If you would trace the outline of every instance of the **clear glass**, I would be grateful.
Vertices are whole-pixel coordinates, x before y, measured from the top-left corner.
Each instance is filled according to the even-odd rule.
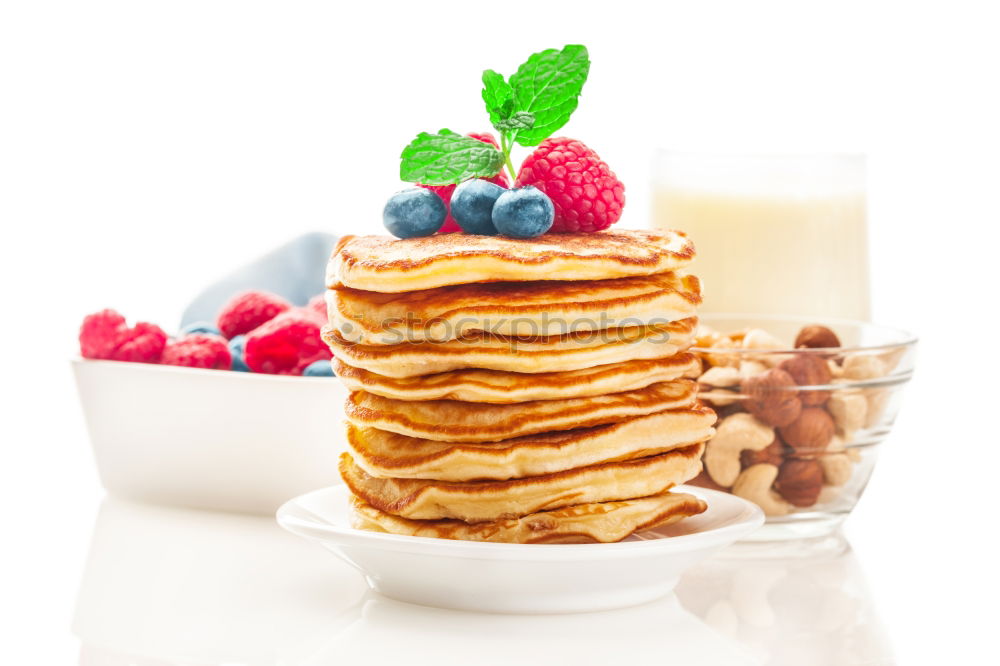
[[[865,157],[858,155],[717,155],[663,152],[657,158],[654,175],[652,223],[655,228],[680,229],[692,237],[698,253],[692,270],[703,280],[705,296],[702,312],[787,313],[866,320],[870,317],[867,220],[865,186]]]
[[[703,361],[698,396],[718,412],[717,435],[707,443],[702,474],[690,483],[728,492],[757,502],[767,515],[766,525],[748,538],[759,541],[820,538],[832,533],[853,510],[872,473],[880,445],[888,435],[901,405],[903,387],[911,379],[915,358],[916,338],[901,330],[856,321],[775,316],[717,314],[704,316],[692,351]],[[840,348],[793,348],[798,330],[816,323],[827,327],[839,337]],[[778,370],[797,375],[792,384],[773,383]],[[795,370],[817,363],[825,364],[827,371],[803,374]],[[725,451],[734,467],[719,456]],[[796,403],[793,416],[784,409]],[[751,443],[770,444],[763,450]],[[817,377],[805,383],[802,377]],[[756,452],[742,447],[756,446]]]

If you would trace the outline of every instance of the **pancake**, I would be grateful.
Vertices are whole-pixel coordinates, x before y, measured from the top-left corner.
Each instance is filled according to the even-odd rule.
[[[696,404],[698,387],[694,380],[681,379],[670,382],[661,382],[639,390],[591,397],[536,401],[504,405],[482,404],[448,400],[412,402],[381,397],[363,391],[351,392],[345,404],[345,413],[348,420],[356,425],[372,427],[409,436],[454,442],[494,442],[521,436],[553,431],[588,427],[617,422],[627,418],[673,409],[689,408]]]
[[[662,273],[681,269],[694,258],[694,245],[681,231],[621,230],[592,233],[549,234],[526,240],[458,233],[442,234],[401,240],[386,236],[344,236],[337,244],[327,268],[326,285],[389,293],[407,292],[451,285],[487,282],[555,280],[596,280]]]
[[[324,329],[323,338],[330,346],[334,356],[345,364],[385,376],[398,378],[432,374],[467,368],[475,368],[523,373],[560,372],[634,360],[667,358],[687,349],[690,345],[697,318],[692,317],[665,324],[573,333],[564,335],[525,339],[479,332],[462,339],[439,343],[405,343],[391,346],[354,344],[347,341],[332,328]]]
[[[686,377],[698,377],[702,365],[692,353],[684,352],[664,359],[628,361],[570,371],[531,374],[475,369],[460,370],[416,377],[400,378],[386,377],[334,360],[334,371],[349,391],[362,390],[388,398],[416,401],[441,399],[500,404],[600,395],[639,389],[655,383]]]
[[[357,465],[369,474],[380,477],[432,479],[445,481],[498,480],[541,475],[599,463],[634,459],[658,454],[710,439],[714,435],[715,412],[699,404],[691,409],[670,410],[632,418],[614,424],[556,432],[551,432],[484,444],[456,443],[411,437],[369,427],[347,426],[348,447]]]
[[[528,337],[557,335],[575,331],[589,331],[668,322],[693,316],[702,298],[697,277],[664,273],[656,275],[574,282],[501,282],[459,285],[392,294],[346,288],[327,290],[329,322],[348,341],[374,345],[391,345],[406,342],[443,342],[462,337],[470,332],[486,330],[499,335]]]
[[[457,520],[414,520],[403,518],[378,510],[355,497],[351,501],[354,528],[411,536],[500,543],[537,544],[613,542],[620,541],[638,531],[664,526],[703,512],[707,507],[704,501],[689,494],[669,492],[639,499],[577,505],[555,510],[535,513],[519,518],[470,524]]]
[[[532,513],[575,505],[637,498],[660,494],[697,475],[701,468],[702,444],[696,444],[659,455],[628,461],[606,463],[538,476],[502,481],[450,482],[373,477],[358,466],[349,453],[342,453],[339,472],[352,493],[376,509],[402,517],[416,519],[456,519],[471,523],[521,517]]]

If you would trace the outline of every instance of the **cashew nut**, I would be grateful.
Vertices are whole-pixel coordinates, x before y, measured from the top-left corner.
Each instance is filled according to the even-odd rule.
[[[713,406],[719,408],[725,407],[739,402],[742,398],[740,393],[735,391],[723,389],[713,389],[706,393],[699,394],[699,397],[704,401],[709,403]]]
[[[740,362],[739,369],[739,374],[743,377],[748,377],[757,375],[767,371],[768,369],[767,365],[759,361],[753,360],[744,360]]]
[[[868,403],[863,395],[856,391],[842,390],[834,392],[827,403],[827,407],[840,431],[848,437],[855,431],[865,426],[868,409]]]
[[[855,380],[863,380],[876,378],[886,376],[887,370],[885,363],[873,354],[853,354],[844,359],[843,364],[843,376],[848,379]]]
[[[791,509],[791,505],[783,500],[771,489],[780,469],[776,466],[765,462],[745,468],[739,475],[732,488],[732,493],[757,504],[769,516],[779,516],[787,514]]]
[[[726,388],[740,385],[741,379],[741,374],[736,368],[723,366],[717,366],[710,369],[699,377],[699,382],[714,387],[719,387]]]
[[[786,349],[791,347],[764,329],[751,329],[744,335],[741,346],[745,349],[760,349],[765,350]]]
[[[850,459],[846,453],[832,453],[823,456],[819,459],[823,472],[825,482],[829,485],[836,486],[841,486],[847,483],[851,476],[853,465]]]
[[[740,412],[725,418],[717,427],[716,435],[708,442],[703,460],[708,474],[719,486],[728,487],[733,485],[740,473],[740,452],[746,449],[761,451],[774,441],[774,430],[747,413]]]
[[[871,389],[866,391],[867,405],[867,415],[865,421],[865,427],[868,428],[874,427],[880,420],[889,402],[890,392],[886,389]]]

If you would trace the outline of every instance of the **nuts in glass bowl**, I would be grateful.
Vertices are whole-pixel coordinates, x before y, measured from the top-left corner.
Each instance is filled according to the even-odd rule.
[[[819,323],[792,317],[751,317],[705,315],[693,349],[703,363],[698,381],[702,400],[718,412],[717,433],[705,448],[703,472],[690,483],[730,492],[758,503],[768,516],[768,524],[756,537],[763,540],[826,534],[837,527],[854,507],[872,471],[877,446],[888,433],[899,407],[901,389],[912,374],[915,339],[906,333],[861,322],[841,321]]]

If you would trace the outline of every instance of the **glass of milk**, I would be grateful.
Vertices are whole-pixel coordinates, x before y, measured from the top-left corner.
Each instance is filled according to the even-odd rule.
[[[721,155],[663,152],[658,156],[654,174],[652,226],[685,231],[693,239],[698,256],[691,270],[702,279],[705,298],[703,312],[791,314],[868,320],[870,308],[864,156],[857,155]]]

